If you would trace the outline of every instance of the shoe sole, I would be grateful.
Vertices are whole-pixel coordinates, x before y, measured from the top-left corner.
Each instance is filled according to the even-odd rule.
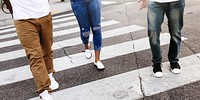
[[[157,78],[159,78],[163,77],[163,72],[161,76],[156,76],[152,70],[152,74]]]
[[[161,71],[162,75],[160,76],[156,76],[153,71],[152,69],[151,73],[152,71],[153,76],[157,77],[155,78],[159,78],[163,77],[163,71],[162,73]]]
[[[171,72],[174,74],[180,74],[181,72],[181,68],[179,72],[174,72],[171,68]]]
[[[85,57],[88,59],[92,58],[92,55],[91,57],[87,58],[89,57]]]
[[[162,78],[163,76],[164,75],[158,76],[157,77],[154,73],[153,75],[157,78]]]
[[[98,68],[97,65],[94,64],[95,67],[99,70],[104,70],[106,68]]]

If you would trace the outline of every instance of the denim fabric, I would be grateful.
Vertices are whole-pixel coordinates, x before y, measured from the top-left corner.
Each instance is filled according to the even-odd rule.
[[[102,44],[101,24],[101,0],[69,0],[71,1],[71,5],[74,13],[78,22],[80,29],[80,33],[81,39],[84,45],[89,43],[90,29],[91,28],[93,34],[93,38],[94,50],[101,50]]]
[[[164,18],[164,15],[166,15],[168,19],[168,25],[170,36],[171,36],[170,41],[169,49],[168,54],[168,58],[169,62],[177,62],[179,61],[178,54],[180,50],[181,40],[181,30],[183,26],[183,16],[185,4],[185,2],[184,0],[180,0],[178,1],[165,3],[161,3],[150,1],[148,3],[148,12],[147,16],[148,24],[148,32],[149,40],[151,48],[152,54],[152,62],[155,63],[161,63],[162,57],[161,49],[160,44],[160,32],[162,31],[161,26],[163,22]]]

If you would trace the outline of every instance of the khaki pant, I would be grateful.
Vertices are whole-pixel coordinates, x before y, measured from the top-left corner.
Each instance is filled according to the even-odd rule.
[[[52,18],[51,14],[50,14],[46,16],[38,19],[17,20],[14,21],[16,28],[17,33],[20,41],[26,52],[27,58],[29,59],[30,67],[30,68],[36,84],[38,88],[36,92],[38,94],[44,91],[45,90],[49,90],[50,80],[48,76],[49,73],[51,73],[55,72],[53,66],[53,51],[51,47],[52,47],[53,40],[52,33]]]

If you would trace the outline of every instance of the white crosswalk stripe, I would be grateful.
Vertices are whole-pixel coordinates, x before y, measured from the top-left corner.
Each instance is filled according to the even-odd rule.
[[[136,52],[148,49],[150,48],[148,42],[148,38],[142,38],[142,39],[131,41],[114,45],[102,48],[102,52],[101,57],[102,60],[116,57],[117,56],[128,54],[134,52]],[[84,59],[85,57],[83,53],[79,53],[77,54],[71,55],[59,58],[54,59],[55,70],[58,71],[67,70],[65,69],[73,68],[77,66],[79,66],[87,64],[92,63],[94,58],[90,59]],[[28,65],[20,67],[0,72],[0,85],[4,85],[28,79],[32,78],[30,71],[26,71],[29,70],[29,65]],[[163,41],[161,41],[161,45],[165,45],[169,43],[169,36],[167,33],[161,35],[161,40],[165,40]],[[183,38],[183,40],[186,40],[188,38]],[[142,46],[141,43],[144,43]],[[23,75],[19,74],[22,73],[23,73]],[[134,48],[133,50],[133,46],[134,44]]]
[[[0,31],[0,34],[11,31],[15,31],[15,28],[7,29],[5,28],[14,27],[16,26],[12,25],[8,25],[10,26],[6,26],[0,27],[0,30],[3,30],[4,28],[4,31]],[[70,14],[65,14],[58,16],[53,17],[53,19],[61,18],[62,17],[67,17],[75,15],[72,13],[68,13]],[[102,5],[107,5],[114,4],[117,2],[109,1],[102,1]],[[69,20],[72,19],[74,19],[74,17],[70,17],[72,18],[69,18]],[[65,19],[65,21],[66,21],[66,20]],[[57,22],[57,21],[56,20],[56,22]],[[59,22],[59,21],[58,20],[58,22]]]
[[[58,24],[54,25],[53,28],[66,27],[71,25],[75,25],[78,24],[77,21],[70,21],[66,23]],[[9,33],[11,34],[0,35],[0,39],[2,39],[11,38],[17,36],[17,33]],[[13,29],[9,29],[4,31],[5,30],[1,31],[0,32],[6,32],[15,31],[15,28],[11,28]],[[70,30],[65,30],[71,32],[72,32],[76,31],[74,32],[78,32],[78,26],[77,28],[73,28],[74,31]],[[55,22],[61,22],[69,20],[67,18],[63,19],[65,20],[61,19]],[[104,23],[102,23],[102,26],[104,26]],[[73,18],[75,18],[74,15]],[[105,27],[107,25],[106,23]],[[16,41],[14,40],[13,40],[14,42]],[[103,19],[102,17],[101,19]],[[110,22],[109,24],[111,24]],[[17,43],[19,43],[18,41]]]
[[[66,98],[70,100],[117,100],[122,97],[127,100],[131,100],[138,99],[143,97],[143,93],[141,91],[141,83],[143,84],[142,87],[146,96],[150,96],[158,93],[194,82],[200,80],[200,59],[198,58],[200,54],[195,54],[180,59],[180,63],[183,68],[181,74],[177,75],[172,74],[169,70],[169,63],[167,62],[163,63],[163,68],[164,74],[163,78],[158,79],[152,76],[152,66],[147,66],[143,68],[131,71],[108,77],[87,83],[53,92],[52,95],[59,100],[66,100]],[[116,44],[109,45],[102,48],[101,59],[106,60],[125,55],[146,50],[150,50],[149,42],[148,37],[144,37],[139,39],[131,40]],[[31,74],[29,65],[17,66],[19,65],[12,65],[16,67],[14,68],[0,71],[0,86],[11,85],[15,83],[25,81],[33,78],[32,74]],[[71,69],[76,68],[80,68],[81,66],[93,63],[94,59],[94,56],[90,59],[86,59],[83,52],[80,52],[66,56],[59,57],[54,59],[54,64],[56,72],[60,72]],[[53,37],[66,36],[70,34],[79,32],[78,24],[75,19],[74,13],[65,14],[53,17],[54,28],[69,27],[69,26],[73,28],[56,31],[54,32]],[[133,25],[123,26],[119,28],[113,28],[102,32],[102,39],[108,39],[114,37],[118,37],[139,31],[145,30],[145,27],[140,26],[132,24]],[[19,49],[6,52],[0,54],[0,62],[4,62],[10,60],[21,59],[21,57],[25,57],[25,53],[24,49]],[[53,50],[57,50],[61,49],[65,47],[71,47],[82,44],[80,37],[76,37],[65,40],[59,41],[53,43]],[[6,28],[0,31],[0,39],[5,39],[17,36],[17,33],[9,33],[9,32],[15,31],[15,28],[6,29],[11,26],[4,27],[0,28],[1,29]],[[0,48],[7,48],[11,46],[20,45],[19,39],[15,39],[0,43]],[[161,47],[170,43],[170,35],[167,33],[162,33],[160,36]],[[102,23],[102,28],[116,25],[121,23],[115,20],[103,20]],[[114,4],[117,2],[103,1],[101,3],[105,5]],[[34,97],[29,100],[39,100],[39,97]],[[182,37],[182,41],[185,41],[189,38],[185,37]],[[154,82],[159,80],[159,83],[155,87]],[[189,66],[193,67],[188,71]],[[7,34],[1,35],[1,34],[8,32]],[[92,51],[93,55],[94,55],[94,51]],[[164,79],[171,78],[167,80]],[[92,38],[89,39],[92,41]]]
[[[73,33],[79,32],[80,28],[79,30],[79,27],[75,27],[75,28],[68,29],[54,32],[53,37],[65,35]],[[20,43],[19,39],[14,39],[16,40],[5,41],[7,42],[1,42],[0,44],[0,48],[2,48],[6,47],[20,44]],[[102,22],[102,27],[108,26],[111,25],[117,24],[120,22],[113,20],[109,21]],[[61,24],[55,25],[55,27],[62,26],[62,27],[68,25],[70,25],[68,24],[72,22],[68,22],[67,24]],[[0,38],[4,38],[4,36],[0,36]],[[16,32],[14,35],[17,36]]]
[[[0,34],[3,33],[11,31],[15,31],[15,28],[7,29],[6,28],[12,27],[16,27],[14,25],[10,25],[8,26],[0,27],[0,30],[4,29],[4,31],[0,31]],[[62,17],[67,17],[75,15],[72,13],[68,13],[70,14],[65,14],[58,16],[53,17],[53,19],[61,18]],[[107,5],[114,4],[117,2],[109,1],[102,1],[102,5]],[[65,20],[63,21],[71,20],[75,18],[73,17],[68,18],[70,19]],[[56,21],[54,22],[58,22],[60,21]]]
[[[59,18],[57,19],[53,20],[53,24],[54,23],[65,21],[75,20],[76,19],[75,16],[68,16],[70,17],[65,17],[61,19],[60,20],[59,17],[57,17],[55,18]],[[13,25],[14,28],[11,28],[3,30],[0,31],[0,34],[7,32],[13,31],[17,30],[15,28]],[[54,17],[53,16],[53,18],[54,18]]]
[[[11,27],[14,27],[14,25],[8,25],[10,26],[6,26],[0,27],[0,30],[4,30]],[[1,33],[3,33],[2,31]]]
[[[102,3],[101,1],[102,5],[106,5],[115,4],[117,2],[109,1],[102,1]]]
[[[71,100],[94,100],[98,99],[103,100],[115,100],[119,98],[125,96],[123,97],[127,100],[133,100],[142,98],[143,95],[140,88],[141,87],[140,82],[139,75],[142,79],[142,82],[144,90],[146,96],[149,96],[162,92],[181,86],[200,80],[200,59],[196,56],[198,55],[190,55],[192,56],[185,57],[180,59],[180,63],[183,68],[181,74],[177,75],[172,74],[169,70],[169,64],[170,63],[166,62],[162,65],[167,67],[163,67],[164,75],[165,73],[164,77],[159,79],[154,77],[151,72],[152,71],[152,67],[147,67],[140,69],[138,74],[138,70],[131,71],[129,72],[99,80],[88,83],[70,88],[62,90],[52,93],[53,97],[55,97],[60,100],[64,100],[67,98]],[[31,100],[39,100],[38,96],[37,98],[28,99]],[[171,78],[167,80],[166,79],[166,78]],[[187,62],[184,61],[189,61]],[[155,84],[156,81],[156,86]]]
[[[103,38],[108,38],[114,36],[126,34],[130,32],[132,32],[143,29],[145,28],[137,26],[135,25],[131,25],[133,26],[129,26],[122,28],[117,29],[104,32],[101,33],[106,35],[103,35]],[[81,41],[79,37],[76,38],[67,40],[66,40],[54,43],[53,46],[53,50],[61,49],[63,47],[72,46],[76,45],[81,44]],[[18,50],[5,53],[0,54],[0,61],[4,61],[13,59],[21,57],[24,57],[25,55],[25,53],[23,49],[22,50]],[[117,34],[112,34],[114,33],[119,33]],[[91,37],[90,40],[91,42]]]
[[[65,17],[73,16],[75,14],[72,13],[68,13],[70,14],[65,14],[58,16],[53,16],[53,20],[54,19]]]

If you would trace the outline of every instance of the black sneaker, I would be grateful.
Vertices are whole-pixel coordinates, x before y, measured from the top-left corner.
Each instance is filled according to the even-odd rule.
[[[171,69],[172,73],[177,74],[179,74],[181,72],[181,68],[178,62],[174,63],[170,63],[171,67]]]
[[[163,75],[161,67],[161,63],[154,63],[152,67],[153,67],[153,75],[158,78],[162,77]]]

